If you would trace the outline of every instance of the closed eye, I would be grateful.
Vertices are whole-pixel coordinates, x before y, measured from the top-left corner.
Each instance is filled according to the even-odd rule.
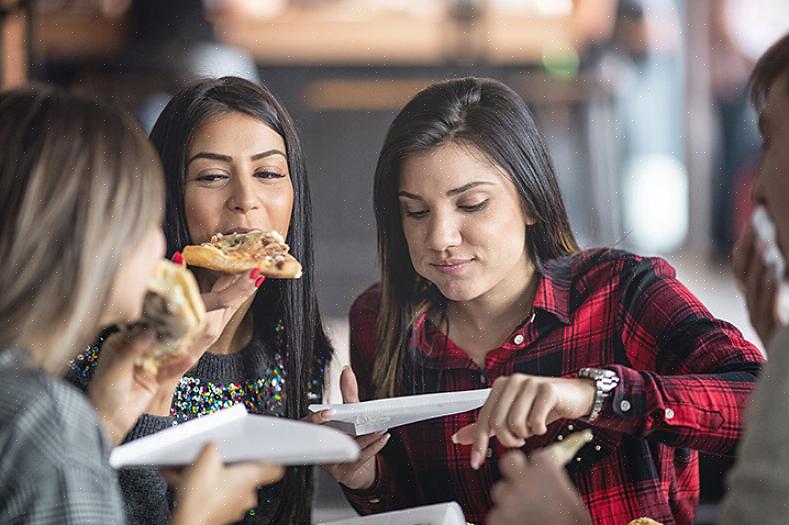
[[[485,208],[489,202],[489,199],[485,199],[477,204],[469,205],[459,205],[458,207],[464,211],[469,212],[474,212],[479,211]]]
[[[283,178],[287,175],[274,171],[262,170],[264,171],[259,171],[255,172],[254,176],[258,178],[267,179],[276,179]]]
[[[194,180],[201,182],[208,183],[216,182],[221,180],[225,180],[230,179],[228,175],[216,173],[213,174],[209,173],[210,174],[205,174],[197,176]]]
[[[413,211],[405,210],[405,213],[408,217],[417,219],[425,217],[428,213],[428,210],[421,210]]]

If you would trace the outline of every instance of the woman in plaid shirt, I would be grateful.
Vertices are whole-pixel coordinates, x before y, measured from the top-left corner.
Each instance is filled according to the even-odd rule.
[[[381,281],[358,297],[350,312],[352,364],[359,384],[350,370],[343,371],[342,384],[346,402],[375,397],[493,387],[483,410],[436,419],[359,439],[364,454],[355,465],[329,467],[359,512],[371,513],[448,500],[459,501],[469,521],[482,525],[491,506],[491,487],[500,476],[497,458],[510,447],[531,451],[588,426],[595,434],[567,469],[595,523],[618,524],[646,514],[666,524],[692,524],[699,497],[697,451],[730,455],[741,434],[741,416],[763,361],[760,353],[735,327],[716,318],[679,282],[667,262],[610,249],[580,251],[573,237],[545,143],[521,97],[495,80],[464,78],[437,83],[418,94],[396,117],[385,140],[376,171],[374,197],[378,230]]]

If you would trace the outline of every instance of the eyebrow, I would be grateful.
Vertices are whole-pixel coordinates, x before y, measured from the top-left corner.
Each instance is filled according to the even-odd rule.
[[[186,166],[188,166],[194,160],[202,158],[222,161],[229,163],[233,161],[233,157],[231,156],[208,152],[199,152],[193,156],[187,161]],[[249,160],[255,161],[273,155],[280,155],[286,158],[285,153],[277,149],[272,149],[251,156]]]
[[[445,195],[449,197],[451,196],[458,195],[474,188],[483,185],[494,185],[494,183],[485,181],[475,181],[453,189],[447,191]],[[398,197],[403,197],[415,200],[424,200],[421,196],[411,193],[404,191],[398,192]]]

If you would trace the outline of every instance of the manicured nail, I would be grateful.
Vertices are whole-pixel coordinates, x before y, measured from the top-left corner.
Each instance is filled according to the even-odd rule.
[[[326,420],[330,420],[334,415],[336,410],[332,409],[328,409],[321,412],[321,418]]]
[[[182,255],[180,251],[177,251],[173,254],[171,259],[173,263],[177,264],[182,265],[184,264],[184,260]]]
[[[386,433],[381,439],[381,441],[386,442],[391,438],[391,434],[390,433]]]
[[[255,287],[260,287],[265,280],[265,277],[263,276],[260,277],[259,276],[255,282]]]
[[[472,448],[470,459],[470,465],[473,470],[478,470],[481,464],[482,454],[476,450]]]
[[[451,436],[451,440],[453,444],[458,444],[457,437],[457,433],[455,433]]]
[[[258,268],[254,268],[250,273],[249,277],[251,278],[249,279],[256,280],[260,275],[260,269]]]

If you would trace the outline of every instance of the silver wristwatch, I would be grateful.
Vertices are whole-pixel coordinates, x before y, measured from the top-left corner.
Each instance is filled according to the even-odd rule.
[[[583,368],[579,370],[578,375],[581,378],[591,379],[595,381],[596,391],[592,410],[588,416],[584,420],[588,422],[594,421],[602,411],[604,402],[611,394],[611,393],[618,384],[620,380],[619,376],[614,372],[608,369],[590,368]]]

